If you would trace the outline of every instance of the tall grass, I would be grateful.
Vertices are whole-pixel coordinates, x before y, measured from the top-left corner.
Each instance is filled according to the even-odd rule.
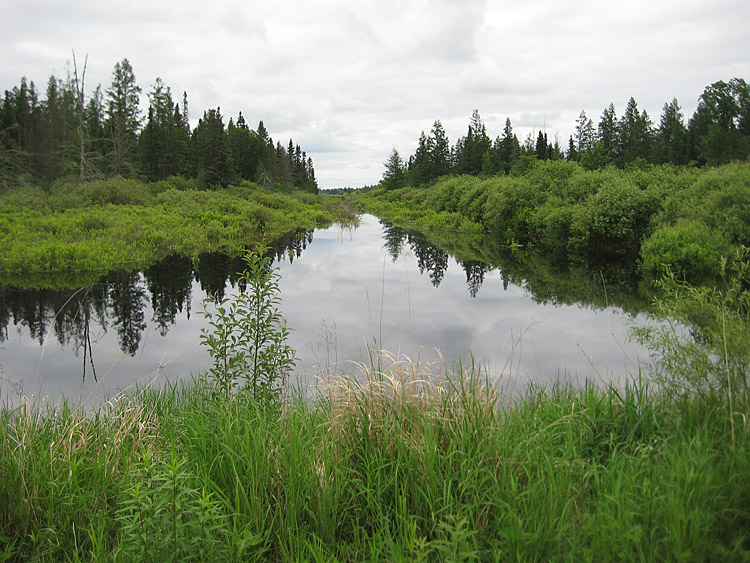
[[[86,416],[66,406],[43,413],[26,408],[0,413],[0,557],[12,561],[269,561],[678,560],[745,560],[750,554],[750,431],[746,422],[732,430],[724,418],[706,415],[700,397],[666,401],[641,378],[621,388],[569,387],[530,388],[523,397],[509,398],[481,370],[428,366],[384,355],[350,376],[324,378],[313,401],[294,395],[277,408],[259,404],[247,393],[220,399],[212,386],[201,380],[161,390],[145,390],[117,399]],[[733,404],[734,412],[748,413],[747,404]]]

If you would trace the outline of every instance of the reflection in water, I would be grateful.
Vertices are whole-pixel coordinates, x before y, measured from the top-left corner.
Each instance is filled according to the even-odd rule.
[[[145,270],[144,275],[148,291],[151,295],[151,302],[153,313],[153,321],[158,325],[161,336],[166,336],[170,326],[174,324],[177,314],[186,308],[188,319],[190,316],[191,292],[193,277],[193,269],[192,262],[187,257],[173,255],[152,266]]]
[[[384,245],[394,263],[407,248],[416,258],[420,273],[427,273],[434,287],[440,286],[449,264],[449,259],[452,255],[464,271],[470,296],[476,297],[488,273],[499,270],[504,290],[511,284],[524,288],[538,304],[578,304],[600,308],[617,306],[634,313],[646,310],[651,300],[648,287],[642,284],[636,268],[633,264],[613,262],[599,263],[569,262],[556,257],[537,253],[527,249],[512,249],[501,245],[499,239],[488,235],[457,233],[450,233],[449,240],[441,240],[438,235],[434,244],[422,233],[411,231],[382,222]]]
[[[554,316],[540,307],[574,304],[563,323],[576,316],[587,330],[602,331],[580,308],[581,304],[596,312],[614,305],[634,314],[644,309],[646,298],[638,292],[638,274],[617,265],[567,264],[523,250],[503,249],[490,237],[449,234],[435,246],[424,235],[377,222],[368,216],[357,232],[331,229],[316,233],[314,250],[307,250],[313,242],[313,231],[296,231],[273,243],[268,254],[282,269],[282,310],[288,318],[298,356],[311,349],[313,358],[300,362],[306,372],[337,357],[360,361],[372,346],[401,347],[407,338],[411,353],[418,353],[421,345],[441,347],[446,355],[476,353],[502,365],[502,356],[509,354],[497,344],[537,323],[539,315]],[[219,299],[237,290],[238,272],[245,268],[242,258],[207,252],[196,259],[173,255],[141,272],[118,270],[101,277],[97,282],[75,290],[22,288],[0,285],[0,383],[21,380],[37,384],[37,376],[61,381],[75,373],[79,381],[91,374],[94,380],[116,371],[120,387],[138,374],[163,370],[180,354],[186,355],[177,372],[181,377],[208,368],[198,346],[202,315],[194,313],[208,295]],[[408,267],[418,270],[428,287],[408,276]],[[538,364],[549,353],[547,347],[535,357]],[[20,373],[33,368],[37,375]],[[74,361],[63,350],[73,351]],[[544,330],[560,331],[556,325]],[[457,280],[455,266],[462,270]],[[38,342],[36,351],[29,343]]]
[[[104,333],[111,327],[115,330],[122,353],[131,356],[138,352],[142,335],[148,325],[144,310],[150,306],[152,318],[161,336],[166,336],[171,326],[175,324],[176,316],[184,310],[190,319],[193,279],[197,281],[206,295],[222,299],[228,282],[234,287],[245,264],[241,257],[231,257],[218,253],[204,253],[199,256],[198,266],[194,269],[192,261],[188,257],[173,255],[140,272],[136,271],[114,270],[89,287],[68,290],[28,289],[0,285],[0,341],[8,341],[8,327],[10,323],[28,328],[30,336],[41,344],[45,343],[50,325],[54,326],[54,333],[59,344],[64,347],[72,343],[76,351],[90,349],[90,325],[93,318]],[[269,256],[279,261],[285,259],[292,263],[313,240],[313,231],[291,232],[273,243],[269,249]]]

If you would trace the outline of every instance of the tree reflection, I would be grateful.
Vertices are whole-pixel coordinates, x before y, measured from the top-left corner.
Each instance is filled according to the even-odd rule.
[[[388,252],[393,262],[397,260],[401,253],[405,242],[407,238],[407,232],[402,228],[392,225],[381,223],[383,229],[384,247]]]
[[[238,271],[244,267],[241,257],[237,258],[233,258],[221,253],[203,253],[199,255],[198,267],[195,272],[195,278],[200,284],[203,291],[208,295],[218,300],[223,299],[227,280]]]
[[[140,272],[127,272],[123,270],[118,270],[111,273],[106,277],[110,287],[109,300],[111,314],[122,352],[134,356],[140,346],[141,334],[147,325],[145,321],[144,306],[149,302]]]
[[[475,299],[483,283],[485,274],[493,269],[493,268],[482,262],[473,260],[470,260],[459,263],[464,270],[466,275],[466,279],[471,297]]]
[[[408,240],[409,244],[417,260],[417,264],[421,274],[427,271],[432,284],[437,288],[441,283],[448,267],[449,257],[449,253],[427,242],[424,236],[408,234]]]
[[[309,230],[300,229],[286,234],[271,243],[270,246],[271,251],[270,258],[280,261],[286,257],[292,264],[295,258],[299,258],[308,245],[312,243],[314,231]]]
[[[193,268],[192,261],[184,256],[172,255],[148,268],[143,272],[147,287],[150,294],[153,314],[152,319],[158,326],[161,336],[166,336],[170,326],[174,325],[177,314],[182,312],[185,307],[189,319],[193,276]]]

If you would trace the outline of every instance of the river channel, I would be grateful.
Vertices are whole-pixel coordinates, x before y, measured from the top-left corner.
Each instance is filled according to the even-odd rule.
[[[636,278],[592,271],[591,266],[563,267],[552,277],[552,267],[515,265],[514,258],[504,258],[506,266],[455,257],[417,235],[381,223],[376,217],[364,215],[356,228],[333,227],[295,235],[277,246],[274,263],[281,273],[281,311],[291,330],[290,340],[298,359],[293,384],[314,385],[322,372],[353,373],[378,350],[436,366],[442,360],[449,369],[460,359],[465,366],[473,362],[506,386],[522,388],[531,380],[545,385],[559,378],[620,384],[648,358],[647,350],[628,340],[628,330],[640,317]],[[202,313],[208,295],[237,293],[236,274],[243,262],[216,255],[204,255],[196,262],[176,256],[140,272],[113,271],[95,284],[75,290],[24,289],[0,285],[0,399],[5,406],[17,405],[21,396],[54,403],[64,395],[71,403],[93,405],[136,383],[161,384],[208,370],[212,361],[199,339],[207,323]]]

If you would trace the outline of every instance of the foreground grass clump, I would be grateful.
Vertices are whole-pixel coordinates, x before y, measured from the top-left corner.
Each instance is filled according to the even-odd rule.
[[[79,561],[310,561],[635,560],[744,560],[750,553],[750,427],[739,417],[733,428],[723,410],[707,409],[704,399],[669,401],[640,381],[620,389],[554,387],[530,389],[522,398],[508,401],[477,370],[452,374],[399,359],[377,371],[364,369],[355,378],[326,378],[314,399],[291,398],[281,405],[259,404],[245,388],[228,398],[204,381],[124,396],[85,416],[64,406],[53,413],[24,408],[0,414],[0,555],[4,560]],[[734,402],[733,413],[748,413],[747,405]]]

